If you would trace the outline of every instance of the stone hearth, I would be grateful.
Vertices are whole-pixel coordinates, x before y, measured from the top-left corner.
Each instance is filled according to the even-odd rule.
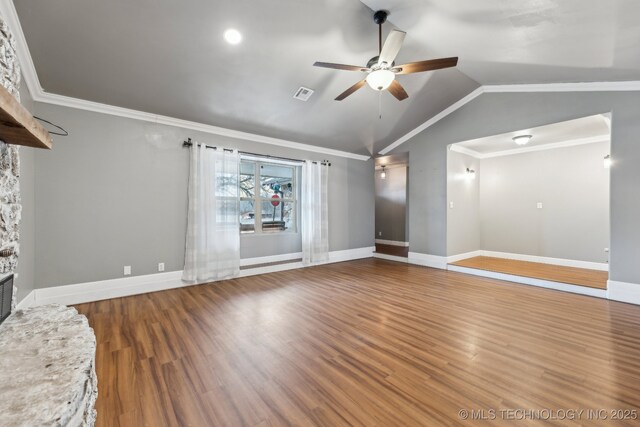
[[[95,371],[96,340],[85,316],[79,315],[75,309],[57,305],[49,305],[16,311],[0,325],[0,407],[0,426],[94,426],[96,413],[93,408],[97,397],[97,379]]]

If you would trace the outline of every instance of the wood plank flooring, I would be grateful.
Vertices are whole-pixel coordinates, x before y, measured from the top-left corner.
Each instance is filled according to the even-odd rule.
[[[556,265],[523,261],[492,257],[478,256],[451,263],[452,265],[496,272],[551,281],[562,283],[589,287],[599,289],[607,289],[608,272],[604,271],[560,266]]]
[[[554,420],[549,423],[524,419],[516,425],[639,425],[637,420],[610,421],[612,410],[638,410],[640,406],[640,307],[616,302],[377,259],[355,261],[244,278],[80,305],[77,310],[87,315],[97,337],[98,426],[379,426],[514,425],[498,411],[493,419],[480,422],[460,419],[460,410],[606,410],[609,420],[588,419],[586,411],[578,421]]]

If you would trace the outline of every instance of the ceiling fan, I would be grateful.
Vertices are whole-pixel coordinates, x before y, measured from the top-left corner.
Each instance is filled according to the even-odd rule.
[[[366,78],[358,82],[334,99],[340,102],[367,84],[376,91],[382,91],[388,89],[391,94],[400,101],[409,97],[406,91],[396,79],[396,75],[402,75],[453,67],[457,65],[458,57],[444,58],[414,62],[396,66],[394,61],[403,43],[406,33],[398,30],[392,30],[383,46],[382,41],[382,26],[387,20],[388,12],[381,10],[373,14],[374,21],[379,27],[379,54],[369,60],[366,67],[322,62],[315,62],[314,66],[341,70],[363,72],[367,73]]]

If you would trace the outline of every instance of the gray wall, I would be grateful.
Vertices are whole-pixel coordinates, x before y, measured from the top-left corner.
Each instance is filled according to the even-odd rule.
[[[35,222],[37,234],[35,282],[38,288],[123,277],[123,265],[131,265],[133,275],[157,273],[158,262],[165,262],[166,271],[182,270],[183,266],[186,223],[188,171],[188,150],[181,147],[181,142],[188,137],[209,144],[236,148],[250,152],[313,160],[329,159],[332,163],[329,182],[330,224],[329,246],[331,251],[373,246],[374,222],[371,213],[374,209],[373,161],[353,160],[212,135],[179,128],[46,104],[36,103],[37,114],[62,126],[70,132],[70,137],[54,139],[54,150],[36,152],[36,195],[37,205]],[[242,258],[298,252],[300,248],[300,234],[278,235],[267,236],[242,236]]]
[[[610,152],[609,142],[598,143],[485,159],[481,160],[480,189],[480,222],[482,249],[486,250],[603,263],[608,261],[608,255],[604,249],[609,247],[609,170],[603,167],[603,158]],[[537,202],[542,202],[543,209],[537,209]]]
[[[410,151],[410,238],[412,251],[422,253],[443,256],[447,256],[447,242],[446,233],[447,209],[446,205],[447,177],[446,168],[447,145],[452,143],[609,112],[613,112],[611,154],[616,163],[611,170],[611,231],[610,278],[613,280],[640,284],[640,202],[638,191],[640,184],[640,144],[638,140],[640,133],[640,92],[583,92],[555,93],[492,93],[484,94],[419,134],[398,148],[394,152]]]
[[[20,147],[20,175],[19,179],[21,192],[22,208],[22,216],[20,226],[20,252],[18,260],[16,284],[18,288],[17,301],[19,302],[29,294],[35,287],[35,190],[35,152],[37,149],[26,147]],[[21,103],[30,111],[34,111],[34,105],[30,94],[24,82],[20,91]]]
[[[480,217],[480,186],[481,166],[479,160],[467,155],[452,151],[448,151],[447,162],[448,171],[447,190],[447,207],[448,211],[447,224],[447,247],[448,255],[462,254],[482,249],[481,244]],[[476,180],[468,179],[466,172],[468,168],[476,171]]]
[[[407,208],[406,210],[407,188],[407,167],[403,166],[394,166],[386,169],[386,178],[382,179],[380,175],[380,171],[376,171],[375,178],[375,238],[379,239],[402,242],[408,241],[406,232]]]

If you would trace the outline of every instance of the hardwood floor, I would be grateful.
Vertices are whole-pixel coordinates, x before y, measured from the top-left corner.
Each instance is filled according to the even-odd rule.
[[[452,265],[484,270],[563,283],[589,287],[599,289],[607,289],[608,272],[604,271],[561,266],[541,263],[530,262],[491,257],[479,256],[452,263]]]
[[[376,246],[376,252],[383,254],[397,256],[407,258],[409,251],[409,247],[404,247],[392,245],[380,244],[376,243],[375,248]]]
[[[610,421],[612,410],[637,410],[640,406],[640,307],[627,304],[377,259],[365,259],[79,305],[77,310],[87,315],[97,337],[97,368],[99,387],[97,426],[274,426],[278,425],[369,426],[512,425],[499,410],[607,410],[608,420],[587,418],[587,411],[576,421],[583,425],[638,425],[638,420]],[[462,421],[460,410],[497,411],[492,421]],[[575,425],[558,419],[550,424]],[[525,419],[520,425],[542,424]]]

